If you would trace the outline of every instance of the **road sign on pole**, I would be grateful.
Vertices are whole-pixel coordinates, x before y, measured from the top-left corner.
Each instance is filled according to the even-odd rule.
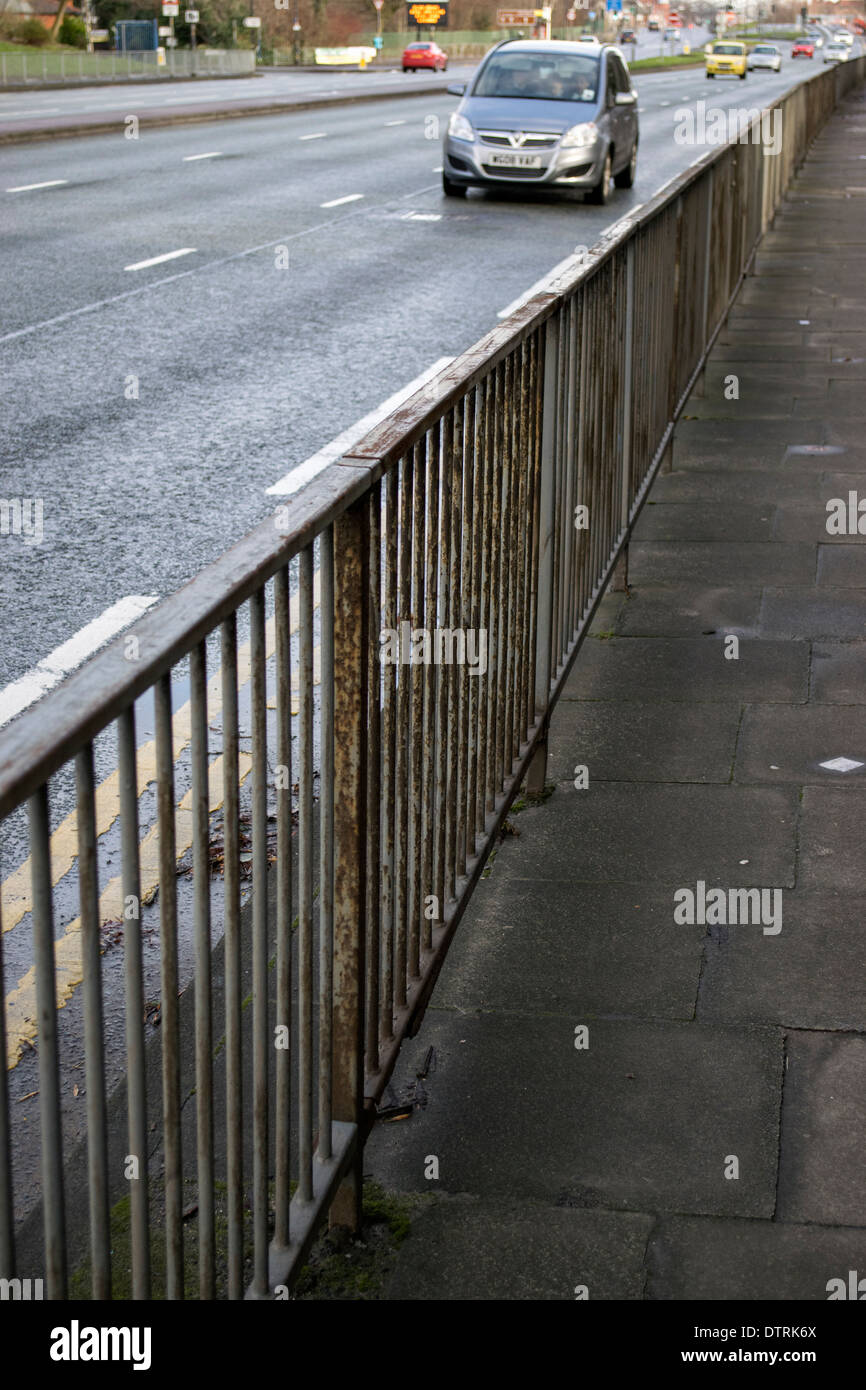
[[[189,9],[184,12],[184,18],[186,23],[191,25],[199,23],[199,13],[197,10]]]

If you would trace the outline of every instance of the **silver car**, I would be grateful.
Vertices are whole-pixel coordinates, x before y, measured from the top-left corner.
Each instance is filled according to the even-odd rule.
[[[593,202],[605,203],[612,184],[625,189],[634,184],[639,136],[636,98],[622,53],[612,46],[569,41],[506,41],[487,53],[469,87],[449,85],[448,91],[463,98],[450,120],[444,142],[443,187],[446,196],[465,196],[469,187],[525,186],[584,189]]]

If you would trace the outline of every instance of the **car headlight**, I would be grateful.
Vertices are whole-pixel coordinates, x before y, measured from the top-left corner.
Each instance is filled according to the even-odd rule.
[[[577,125],[569,129],[565,134],[561,142],[561,148],[585,147],[593,144],[598,134],[597,126],[591,122]]]
[[[453,138],[470,142],[474,142],[475,137],[473,129],[467,118],[458,112],[454,112],[449,121],[448,130],[448,134]]]

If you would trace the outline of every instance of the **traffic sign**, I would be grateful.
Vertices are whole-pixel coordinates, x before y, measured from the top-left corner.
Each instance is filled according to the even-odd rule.
[[[187,24],[197,24],[199,21],[199,11],[190,9],[184,12],[184,19]]]
[[[179,13],[179,0],[163,0],[162,7],[162,13],[164,17],[177,17]]]
[[[517,27],[534,25],[536,20],[536,9],[504,9],[496,11],[497,25],[501,27]]]
[[[379,51],[383,46],[383,37],[378,34],[374,36],[372,41],[375,48]]]
[[[407,9],[407,22],[408,26],[443,28],[448,27],[448,2],[443,3],[409,3]]]
[[[243,26],[250,28],[259,28],[261,25],[261,18],[256,16],[248,16],[243,19]]]

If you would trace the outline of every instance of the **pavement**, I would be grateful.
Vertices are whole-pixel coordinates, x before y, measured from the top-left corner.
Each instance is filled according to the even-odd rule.
[[[828,533],[828,504],[863,489],[866,461],[862,416],[866,374],[866,102],[862,93],[847,100],[819,136],[768,232],[675,433],[670,471],[657,478],[630,545],[628,593],[606,595],[552,720],[546,801],[518,812],[463,920],[419,1033],[405,1045],[392,1085],[399,1099],[415,1081],[432,1046],[425,1105],[401,1124],[379,1124],[366,1150],[365,1172],[390,1191],[426,1194],[387,1285],[390,1299],[827,1300],[829,1281],[866,1268],[866,976],[863,970],[864,867],[862,828],[866,805],[866,572],[859,532]],[[675,921],[675,906],[701,886],[768,890],[765,916],[690,924]],[[576,766],[588,768],[589,787],[575,788]]]

